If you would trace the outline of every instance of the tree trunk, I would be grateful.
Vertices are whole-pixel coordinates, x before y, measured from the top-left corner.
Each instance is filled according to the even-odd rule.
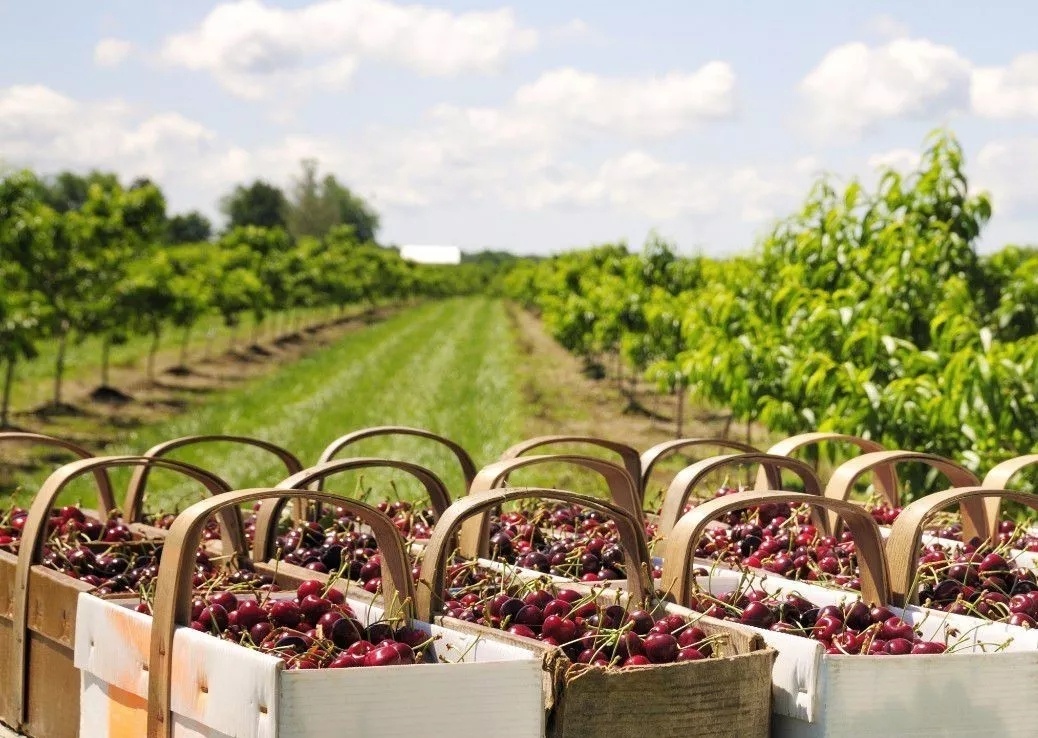
[[[203,353],[203,361],[208,361],[211,357],[213,338],[214,340],[214,330],[211,327],[207,330]]]
[[[189,325],[184,327],[181,340],[180,351],[179,364],[181,368],[187,368],[188,352],[190,337],[192,326]]]
[[[229,326],[228,349],[229,351],[233,351],[235,347],[236,343],[237,324]]]
[[[101,387],[109,387],[110,371],[110,348],[111,344],[110,337],[106,335],[102,337],[101,356]]]
[[[680,385],[676,391],[677,396],[676,425],[676,438],[682,438],[684,431],[684,422],[685,388]]]
[[[0,397],[0,428],[5,428],[9,427],[10,398],[14,381],[14,376],[16,360],[13,355],[8,358],[4,378],[2,394]]]
[[[733,421],[734,417],[734,413],[729,413],[725,423],[721,438],[728,439],[730,431]]]
[[[262,322],[262,318],[254,318],[254,321],[252,331],[252,345],[258,345],[261,331]]]
[[[619,350],[616,355],[616,378],[618,391],[623,392],[623,370],[622,357]]]
[[[68,332],[68,328],[67,323],[63,323],[61,327],[61,331],[59,336],[55,367],[55,378],[53,400],[54,407],[60,406],[62,402],[62,386],[66,355]]]
[[[747,419],[746,428],[746,442],[748,445],[752,445],[752,417]]]
[[[161,333],[157,328],[152,334],[152,339],[147,360],[147,379],[154,381],[155,361],[157,352],[159,348]]]

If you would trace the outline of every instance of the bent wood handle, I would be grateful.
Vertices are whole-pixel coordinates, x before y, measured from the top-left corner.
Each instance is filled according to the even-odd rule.
[[[59,448],[70,452],[81,459],[93,458],[95,455],[83,447],[70,441],[46,435],[27,432],[0,432],[0,445],[11,443],[22,443],[38,446]],[[108,473],[103,469],[99,469],[94,472],[102,514],[108,514],[116,508],[113,491]]]
[[[869,603],[886,604],[890,602],[891,594],[888,569],[879,528],[869,513],[853,503],[802,493],[774,491],[749,491],[728,495],[704,502],[682,517],[666,541],[661,588],[681,604],[689,602],[694,591],[693,562],[698,544],[711,521],[729,512],[768,503],[804,504],[834,512],[844,519],[854,538],[860,573],[862,599]]]
[[[668,488],[659,518],[659,532],[665,536],[671,532],[681,518],[686,504],[693,491],[709,474],[726,467],[748,464],[757,464],[761,466],[760,472],[770,484],[768,490],[781,490],[781,470],[785,469],[794,473],[801,479],[806,494],[821,495],[821,483],[811,467],[802,461],[785,456],[759,452],[717,456],[699,461],[681,470],[676,476]],[[828,525],[814,507],[812,511],[816,523],[828,530]]]
[[[351,432],[340,437],[327,446],[322,452],[318,460],[318,464],[331,460],[346,447],[354,443],[367,438],[390,435],[408,435],[428,439],[434,441],[450,450],[458,461],[467,487],[475,476],[477,471],[477,467],[470,454],[458,443],[446,437],[424,429],[405,426],[386,425],[367,428]],[[316,489],[321,489],[319,480]]]
[[[378,458],[354,458],[329,461],[301,471],[280,482],[277,488],[296,490],[307,490],[314,483],[322,483],[327,477],[344,472],[362,469],[385,468],[401,470],[412,475],[424,486],[437,520],[450,505],[449,493],[444,483],[432,472],[424,467],[404,461]],[[277,538],[277,526],[281,512],[291,496],[301,502],[307,499],[316,500],[311,494],[287,495],[270,499],[261,505],[256,517],[253,557],[255,561],[265,561],[274,556]],[[336,498],[336,505],[348,498]]]
[[[621,459],[621,463],[633,480],[641,480],[641,462],[639,452],[634,448],[626,444],[592,436],[568,435],[546,435],[526,439],[506,449],[500,456],[498,460],[506,460],[518,457],[536,448],[552,445],[566,443],[583,444],[603,448],[619,455]]]
[[[1038,454],[1028,454],[1003,461],[991,469],[984,478],[981,485],[986,488],[992,489],[997,488],[1008,489],[1008,482],[1016,474],[1029,466],[1038,465]],[[986,508],[988,513],[989,535],[993,538],[997,533],[999,514],[1002,499],[995,497],[986,499]]]
[[[420,620],[429,620],[442,609],[447,567],[454,548],[456,535],[460,527],[484,512],[508,502],[527,499],[555,500],[594,509],[608,516],[615,522],[621,545],[625,553],[627,588],[636,599],[643,601],[652,596],[653,588],[650,558],[642,524],[619,506],[606,501],[566,491],[545,488],[519,487],[473,493],[451,505],[437,523],[423,554],[419,585],[416,592],[417,614]]]
[[[684,449],[699,446],[707,446],[733,450],[742,453],[759,453],[760,449],[748,444],[734,440],[702,437],[703,438],[690,438],[674,439],[662,442],[651,447],[641,454],[640,458],[641,470],[640,486],[642,495],[646,493],[653,469],[663,459]]]
[[[917,555],[921,545],[925,522],[934,514],[957,503],[962,511],[964,530],[968,516],[980,515],[980,521],[975,516],[972,523],[979,531],[987,512],[983,502],[990,499],[1012,501],[1038,511],[1038,496],[1010,490],[986,488],[980,485],[949,489],[928,495],[905,506],[894,523],[886,543],[886,547],[893,582],[892,586],[896,605],[915,604],[917,599],[917,588],[912,587],[918,568]]]
[[[159,458],[177,449],[193,445],[221,442],[252,446],[271,453],[283,463],[289,474],[294,474],[303,468],[302,464],[296,456],[285,448],[263,440],[246,436],[217,434],[187,436],[162,442],[145,451],[143,456],[149,458]],[[133,522],[139,522],[143,513],[143,496],[151,468],[145,464],[135,468],[128,486],[124,507],[124,513],[127,519]]]
[[[827,442],[844,444],[855,446],[865,453],[877,452],[889,450],[880,444],[872,440],[853,435],[829,432],[812,432],[792,436],[776,443],[767,450],[768,453],[789,456],[801,449]],[[872,472],[874,484],[877,490],[892,506],[898,504],[897,478],[893,465],[883,465],[873,468]],[[757,480],[757,489],[764,489],[769,481],[759,472]]]
[[[969,470],[949,459],[931,454],[909,451],[890,450],[865,453],[848,461],[836,468],[825,489],[824,495],[829,499],[847,500],[855,482],[868,472],[885,466],[893,469],[898,464],[909,462],[921,463],[939,471],[948,479],[952,487],[964,487],[978,485],[980,480]],[[968,538],[987,530],[986,526],[974,530],[971,525],[986,520],[975,508],[972,515],[963,514],[964,534]],[[837,526],[837,520],[834,513],[830,513],[831,527],[835,530]],[[896,505],[900,502],[895,498],[890,504]]]
[[[56,499],[72,480],[84,475],[113,468],[147,464],[162,467],[179,473],[200,483],[212,495],[217,496],[230,490],[228,484],[212,473],[185,463],[168,459],[131,456],[109,456],[88,458],[62,466],[46,479],[31,505],[24,528],[15,573],[12,622],[14,638],[12,687],[15,691],[13,701],[21,712],[20,719],[24,719],[28,660],[28,616],[30,575],[32,567],[40,562],[44,550],[49,513]],[[245,543],[239,518],[235,511],[227,511],[232,514],[221,516],[221,533],[225,550],[244,550]]]
[[[153,610],[150,651],[148,693],[148,738],[169,738],[173,732],[170,716],[172,659],[173,644],[176,627],[190,625],[192,584],[196,553],[206,522],[212,515],[225,510],[235,510],[244,503],[298,496],[299,492],[270,488],[258,488],[231,492],[193,504],[181,513],[171,526],[159,567]],[[390,519],[371,505],[328,493],[306,490],[305,495],[312,499],[347,508],[367,525],[378,542],[382,557],[381,569],[384,600],[388,609],[396,604],[405,616],[409,616],[414,600],[414,590],[404,542]]]
[[[574,455],[549,455],[523,456],[492,463],[480,471],[470,486],[470,493],[485,492],[504,485],[509,475],[518,469],[545,464],[568,464],[588,469],[600,475],[607,485],[611,501],[636,519],[642,519],[640,497],[634,481],[625,469],[611,462],[593,457]],[[467,558],[486,557],[490,555],[489,534],[491,510],[486,510],[463,526],[460,541],[461,554]]]

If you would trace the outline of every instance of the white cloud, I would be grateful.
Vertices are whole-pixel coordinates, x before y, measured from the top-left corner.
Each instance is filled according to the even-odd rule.
[[[427,76],[452,76],[467,72],[489,73],[498,71],[510,57],[533,50],[538,42],[538,31],[520,25],[511,9],[457,13],[418,5],[401,5],[385,0],[324,0],[291,10],[272,7],[258,0],[242,0],[218,5],[193,30],[167,38],[159,55],[167,64],[211,73],[225,89],[242,98],[261,99],[287,89],[342,89],[363,59],[398,65]]]
[[[712,214],[718,210],[721,200],[714,177],[695,172],[684,163],[663,162],[641,150],[633,150],[607,160],[593,170],[576,167],[545,167],[528,179],[525,186],[511,190],[505,189],[502,194],[512,206],[529,210],[539,210],[546,207],[581,208],[613,208],[645,216],[654,220],[665,220],[696,215]]]
[[[867,27],[870,32],[885,40],[891,40],[908,36],[909,32],[907,25],[888,14],[881,14],[874,17],[868,22]]]
[[[117,38],[103,38],[95,45],[93,56],[95,64],[102,67],[115,67],[119,65],[133,52],[134,46],[130,41]]]
[[[541,117],[560,120],[579,126],[636,136],[663,136],[675,134],[702,120],[729,117],[734,111],[735,74],[728,64],[714,60],[694,72],[672,72],[662,76],[646,78],[609,78],[569,68],[547,72],[534,82],[519,89],[514,96],[514,108]]]
[[[867,165],[871,170],[882,169],[893,169],[901,171],[913,170],[920,162],[920,151],[906,148],[896,148],[890,150],[873,154],[868,157]]]
[[[581,19],[576,18],[562,24],[548,29],[547,36],[555,41],[574,41],[590,39],[599,37],[599,34],[587,23]]]
[[[980,117],[1000,119],[1038,117],[1038,52],[1028,52],[1018,56],[1005,66],[978,67],[952,47],[926,40],[899,37],[882,45],[872,46],[856,41],[833,48],[800,82],[799,93],[806,103],[804,123],[813,133],[829,138],[859,137],[885,120],[904,119],[931,120],[960,112],[971,112]]]
[[[972,184],[981,189],[986,189],[991,193],[993,208],[996,213],[1007,215],[1029,215],[1038,209],[1038,180],[1032,174],[1038,170],[1038,137],[1020,137],[991,141],[982,147],[976,157],[977,169]]]
[[[923,39],[897,39],[881,46],[871,47],[859,42],[846,44],[832,49],[800,83],[799,90],[808,105],[809,127],[821,135],[858,136],[885,120],[900,118],[930,118],[969,108],[972,63],[952,48]]]
[[[215,134],[200,124],[177,113],[150,114],[135,110],[121,101],[87,102],[75,100],[43,85],[0,88],[0,148],[9,164],[30,166],[45,171],[67,168],[102,168],[115,171],[126,177],[146,175],[159,179],[181,172],[190,176],[212,151]]]
[[[1017,57],[1006,67],[989,67],[976,69],[973,75],[971,94],[973,110],[980,116],[994,118],[1038,117],[1038,52],[1028,52]]]
[[[497,108],[468,108],[442,104],[433,109],[432,118],[441,136],[454,139],[465,148],[520,147],[539,149],[555,147],[565,142],[571,143],[598,134],[639,139],[666,137],[693,129],[702,122],[730,116],[735,109],[735,76],[728,64],[711,61],[695,72],[672,72],[663,76],[642,78],[606,77],[569,68],[546,72],[533,82],[519,88],[507,104]]]

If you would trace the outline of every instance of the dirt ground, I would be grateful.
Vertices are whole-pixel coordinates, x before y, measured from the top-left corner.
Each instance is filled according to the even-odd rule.
[[[619,440],[641,449],[676,436],[676,405],[674,396],[658,396],[645,382],[638,382],[632,393],[627,377],[620,385],[614,373],[598,380],[585,376],[581,360],[569,353],[547,334],[535,316],[512,305],[509,311],[521,355],[528,358],[518,371],[524,398],[533,410],[527,421],[527,435],[558,434],[593,435]],[[728,424],[727,412],[689,406],[686,410],[682,436],[687,437],[721,437]],[[744,440],[745,426],[728,429],[740,440]],[[760,428],[753,428],[754,433],[762,440]]]
[[[190,410],[210,396],[256,377],[271,373],[375,321],[381,320],[398,308],[383,307],[339,319],[305,329],[259,344],[240,342],[238,350],[213,351],[210,358],[195,358],[187,371],[176,370],[172,365],[160,366],[155,380],[148,380],[142,371],[113,373],[113,379],[117,380],[118,392],[97,393],[96,386],[84,381],[71,382],[66,385],[67,404],[57,410],[47,407],[13,414],[11,429],[41,433],[71,440],[97,453],[129,430],[165,420]],[[21,455],[20,448],[3,448],[4,464],[0,466],[0,489],[4,488],[4,467],[9,471],[35,465],[37,458]]]
[[[16,414],[13,419],[18,429],[48,434],[75,441],[97,453],[128,431],[190,411],[212,395],[258,376],[268,374],[389,314],[395,308],[384,308],[350,317],[254,346],[242,342],[238,349],[195,360],[187,373],[161,366],[157,380],[147,380],[141,371],[118,375],[119,393],[100,399],[88,382],[71,383],[66,390],[71,403],[57,412],[44,409]],[[523,431],[525,437],[551,434],[590,435],[621,441],[641,450],[676,436],[676,398],[656,394],[645,382],[618,381],[614,373],[595,379],[584,373],[583,364],[548,335],[536,317],[515,305],[509,305],[508,314],[522,364],[516,367],[516,377],[526,409]],[[695,407],[691,402],[685,410],[683,437],[721,437],[726,431],[739,440],[746,440],[745,425],[729,426],[727,412]],[[4,489],[5,477],[46,460],[45,456],[20,457],[18,447],[3,450],[6,463],[0,469],[0,489]],[[758,444],[766,443],[762,428],[751,429]],[[606,361],[611,369],[616,362]]]

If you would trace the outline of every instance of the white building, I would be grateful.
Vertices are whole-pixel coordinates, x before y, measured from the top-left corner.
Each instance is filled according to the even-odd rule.
[[[400,247],[400,254],[403,259],[417,263],[426,264],[436,264],[455,265],[461,263],[461,251],[459,247],[447,245],[424,245],[408,244]]]

